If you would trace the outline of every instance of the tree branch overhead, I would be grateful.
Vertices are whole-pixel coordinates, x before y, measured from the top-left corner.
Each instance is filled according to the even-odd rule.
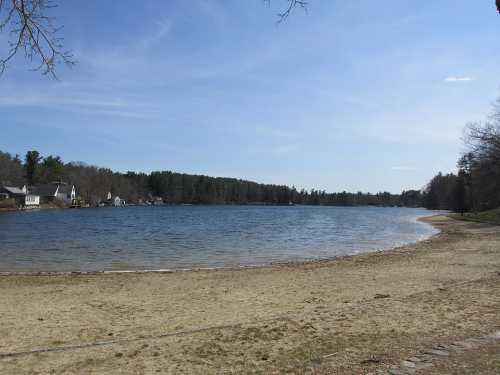
[[[47,15],[48,10],[57,6],[52,0],[0,0],[0,32],[7,31],[10,37],[8,42],[7,55],[4,57],[0,57],[0,75],[4,73],[10,61],[19,53],[23,53],[26,59],[36,64],[35,70],[39,70],[45,75],[49,75],[56,78],[55,68],[60,63],[70,66],[75,63],[73,54],[69,51],[65,50],[63,46],[62,38],[58,37],[58,33],[62,27],[56,27],[54,18]]]

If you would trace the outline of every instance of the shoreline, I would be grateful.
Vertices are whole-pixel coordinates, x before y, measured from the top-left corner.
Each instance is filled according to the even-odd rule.
[[[65,210],[69,209],[73,210],[102,209],[144,208],[154,208],[177,207],[209,207],[216,206],[233,207],[237,206],[246,207],[329,207],[352,208],[395,208],[418,209],[428,209],[424,207],[404,206],[376,205],[356,205],[348,206],[319,204],[321,205],[303,204],[294,204],[290,205],[286,204],[253,204],[255,203],[239,204],[222,203],[206,204],[180,203],[166,203],[164,204],[153,204],[149,205],[145,204],[128,204],[121,206],[84,206],[80,207],[64,206],[60,206],[43,204],[39,206],[34,206],[18,208],[0,208],[0,213],[25,212],[32,212],[52,210]]]
[[[248,269],[252,269],[303,266],[310,264],[323,264],[351,258],[362,255],[385,253],[393,251],[402,250],[407,247],[412,246],[418,243],[428,241],[442,234],[441,230],[432,224],[432,219],[444,215],[438,214],[427,216],[417,218],[416,221],[424,223],[439,231],[422,239],[385,249],[376,249],[350,254],[340,255],[331,257],[314,259],[294,260],[279,262],[273,262],[251,265],[241,265],[214,267],[171,268],[161,269],[113,270],[91,271],[0,271],[0,277],[15,276],[51,276],[55,277],[60,276],[93,276],[113,274],[147,274],[151,273],[162,274],[168,274],[196,272],[231,271],[242,271]]]
[[[401,363],[439,345],[447,345],[467,339],[484,337],[500,330],[500,232],[498,226],[457,221],[445,216],[424,218],[442,232],[428,239],[391,250],[353,255],[326,261],[240,269],[157,273],[120,273],[85,275],[13,275],[0,277],[0,291],[4,300],[0,307],[0,373],[30,374],[35,373],[111,373],[219,374],[224,373],[287,373],[303,375],[388,373],[388,369],[398,369]],[[492,372],[480,372],[497,352],[488,347],[492,354],[482,353],[483,362],[474,364],[471,372],[480,375]],[[447,363],[437,364],[440,374],[446,374]],[[471,358],[479,353],[471,349]]]

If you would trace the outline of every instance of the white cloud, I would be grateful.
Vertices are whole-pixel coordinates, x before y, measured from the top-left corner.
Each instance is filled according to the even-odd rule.
[[[474,81],[475,79],[475,78],[467,76],[459,77],[452,76],[448,77],[443,81],[448,82],[467,82]]]

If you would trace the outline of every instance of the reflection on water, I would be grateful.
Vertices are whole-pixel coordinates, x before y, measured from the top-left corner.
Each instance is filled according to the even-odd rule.
[[[275,262],[324,258],[389,248],[417,241],[435,234],[436,230],[428,225],[417,222],[418,217],[431,215],[435,212],[419,209],[360,207],[315,207],[305,206],[283,207],[259,206],[166,206],[162,207],[141,207],[70,210],[46,210],[34,212],[14,212],[0,214],[0,271],[88,271],[212,267],[243,265],[255,265]]]

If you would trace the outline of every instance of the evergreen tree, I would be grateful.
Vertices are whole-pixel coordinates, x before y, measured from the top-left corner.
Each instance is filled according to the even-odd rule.
[[[39,163],[41,159],[40,155],[38,151],[32,150],[34,151],[29,151],[26,153],[25,162],[26,176],[28,183],[28,184],[33,185],[36,181],[36,174],[38,167]]]

